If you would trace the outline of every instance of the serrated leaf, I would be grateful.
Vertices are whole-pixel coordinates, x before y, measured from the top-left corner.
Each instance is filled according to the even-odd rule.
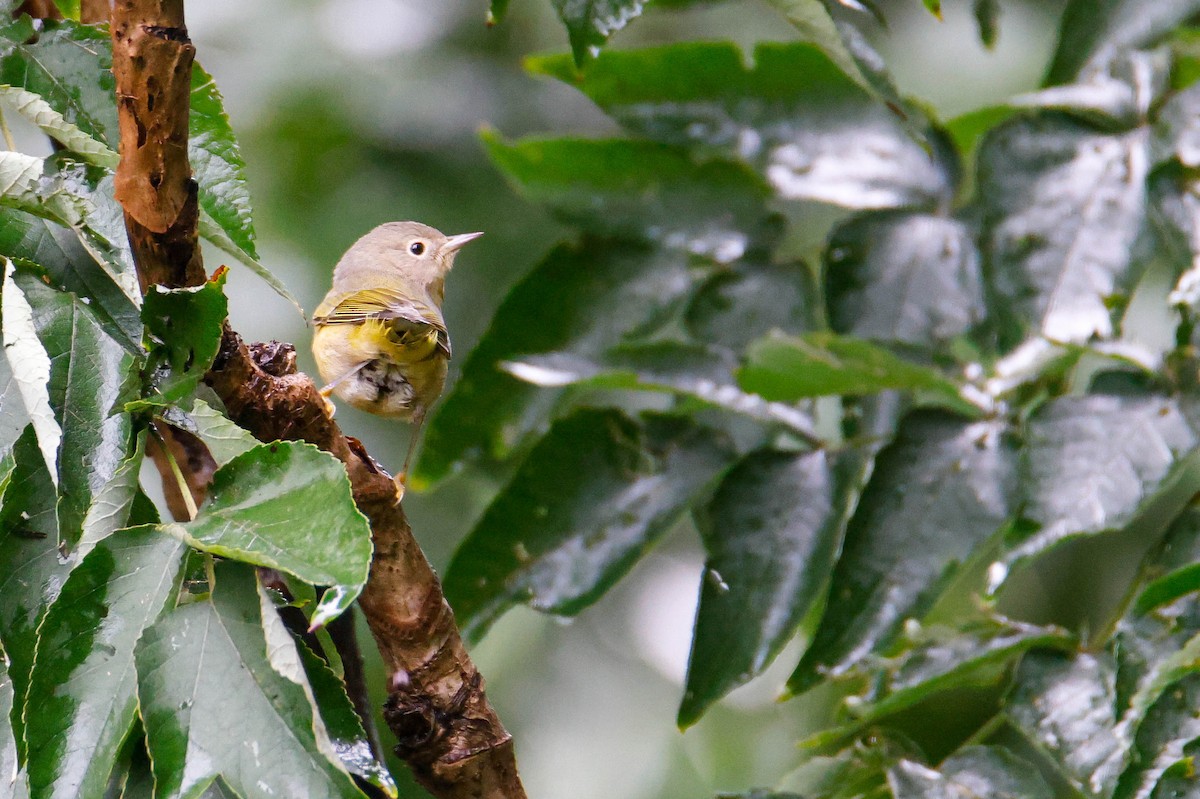
[[[986,315],[980,259],[971,231],[960,221],[943,217],[902,213],[863,215],[839,227],[832,235],[826,251],[826,292],[830,305],[830,324],[836,332],[885,343],[908,345],[920,351],[939,351],[956,338],[969,332],[981,323]]]
[[[1034,532],[1012,548],[1001,561],[1003,565],[993,580],[993,590],[1007,577],[1014,565],[1050,549],[1068,538],[1122,528],[1143,516],[1148,518],[1146,535],[1155,534],[1154,525],[1161,531],[1200,488],[1200,456],[1189,454],[1199,440],[1174,400],[1166,397],[1095,395],[1084,397],[1064,397],[1047,403],[1028,421],[1020,469],[1020,491],[1023,498],[1022,516],[1034,524]]]
[[[681,518],[689,505],[727,463],[732,454],[714,431],[693,425],[679,417],[649,416],[639,422],[615,410],[580,409],[551,426],[457,551],[446,575],[445,592],[465,635],[476,639],[504,612],[519,602],[558,615],[574,615],[594,602]]]
[[[316,706],[320,709],[320,716],[326,727],[332,747],[348,771],[380,789],[389,797],[397,797],[399,791],[385,765],[377,760],[372,752],[370,742],[355,709],[347,695],[345,685],[318,656],[298,642],[296,648],[301,658]]]
[[[119,155],[109,147],[70,122],[39,95],[19,87],[0,85],[0,103],[11,108],[73,153],[90,163],[110,169],[115,169],[119,161]]]
[[[902,760],[888,771],[888,782],[894,799],[972,799],[977,796],[992,799],[1053,799],[1055,794],[1033,765],[998,747],[973,746],[964,749],[947,759],[935,770],[909,760]]]
[[[466,460],[503,457],[542,423],[555,398],[496,369],[499,363],[524,354],[563,351],[585,357],[598,356],[623,340],[659,327],[682,305],[692,287],[692,275],[686,256],[637,247],[589,242],[577,247],[562,246],[552,250],[538,266],[509,292],[486,332],[468,358],[461,376],[428,423],[423,452],[409,484],[430,484],[445,477]]]
[[[251,261],[257,258],[255,247],[249,191],[245,173],[245,165],[224,106],[224,101],[212,77],[197,64],[193,64],[191,78],[188,154],[198,185],[200,204]]]
[[[1034,652],[1024,658],[1014,679],[1014,687],[1006,702],[1006,712],[1011,722],[1032,742],[1050,755],[1074,787],[1093,797],[1109,796],[1119,775],[1124,755],[1131,743],[1117,725],[1116,669],[1112,659],[1103,654],[1080,653],[1072,657],[1059,654]]]
[[[971,423],[947,415],[925,412],[908,416],[901,425],[895,442],[877,456],[875,470],[851,520],[829,590],[829,605],[811,644],[788,684],[797,693],[815,685],[819,672],[841,677],[893,641],[907,618],[919,619],[930,609],[953,570],[1002,526],[1012,512],[1016,485],[1016,456],[1002,423],[989,421]]]
[[[904,360],[881,346],[862,340],[824,332],[814,332],[797,337],[773,336],[759,340],[748,348],[746,364],[737,372],[738,383],[746,390],[758,394],[771,401],[794,401],[804,398],[837,395],[868,395],[891,389],[926,392],[952,408],[969,414],[978,413],[978,409],[963,397],[957,384],[933,368]]]
[[[69,122],[81,128],[85,133],[114,149],[119,141],[116,108],[113,98],[115,94],[109,33],[106,29],[69,22],[39,21],[37,30],[28,16],[8,21],[0,27],[0,83],[22,88],[40,96]]]
[[[502,368],[522,381],[543,387],[582,386],[617,389],[671,392],[763,422],[784,425],[804,438],[812,440],[817,438],[812,419],[808,414],[791,405],[765,401],[762,397],[739,390],[733,379],[736,360],[731,352],[713,347],[668,341],[621,345],[595,360],[567,353],[558,353],[542,356],[529,356],[502,364]]]
[[[174,598],[185,545],[147,526],[113,535],[97,545],[70,574],[39,628],[38,647],[28,693],[25,735],[28,746],[29,780],[33,799],[102,797],[122,745],[134,723],[136,714],[134,647],[144,630]]]
[[[354,504],[344,466],[332,456],[309,444],[288,441],[260,445],[230,460],[215,472],[206,500],[194,521],[163,525],[163,529],[202,551],[252,564],[283,570],[313,585],[329,586],[314,612],[311,624],[319,627],[334,618],[353,602],[365,584],[373,550],[368,522]]]
[[[1035,92],[1018,95],[1009,99],[1009,104],[1016,107],[1059,109],[1091,122],[1100,128],[1127,130],[1145,122],[1150,111],[1169,88],[1171,66],[1169,54],[1164,50],[1123,52],[1116,55],[1100,68],[1089,70],[1075,82],[1044,88]]]
[[[19,777],[20,764],[18,760],[17,737],[11,721],[11,716],[14,705],[14,688],[12,680],[8,673],[7,658],[0,650],[0,774],[13,775],[13,781]],[[12,799],[16,786],[9,784],[7,777],[0,785],[0,796],[4,799]]]
[[[1131,250],[1142,226],[1145,214],[1148,159],[1146,131],[1140,130],[1120,135],[1106,135],[1064,115],[1045,113],[1013,120],[990,133],[979,152],[979,190],[983,206],[983,247],[1000,310],[1013,315],[1019,325],[1057,341],[1082,342],[1097,336],[1107,339],[1115,333],[1108,302],[1113,295],[1127,289],[1136,275]]]
[[[224,293],[225,272],[220,270],[216,277],[197,287],[170,289],[159,286],[151,286],[145,296],[142,313],[150,343],[150,351],[146,369],[150,382],[145,402],[157,405],[167,405],[182,399],[194,390],[210,367],[218,351],[228,310],[228,303]]]
[[[1071,0],[1063,14],[1057,48],[1046,78],[1046,84],[1067,83],[1088,69],[1103,68],[1107,62],[1125,51],[1154,44],[1187,18],[1200,11],[1200,3],[1195,0],[1159,0],[1150,4],[1137,0]]]
[[[10,719],[17,733],[18,748],[24,755],[23,712],[37,640],[37,629],[47,609],[55,599],[74,562],[60,558],[57,546],[56,491],[38,451],[32,429],[28,429],[14,446],[15,471],[11,475],[0,505],[0,641],[8,658],[8,672],[14,687],[14,711]]]
[[[742,52],[734,44],[690,42],[661,47],[603,53],[580,74],[565,56],[533,58],[526,62],[531,71],[552,76],[580,90],[624,126],[640,136],[693,149],[697,154],[743,160],[766,178],[778,196],[789,199],[814,200],[852,208],[929,207],[946,203],[954,194],[958,171],[953,153],[929,132],[933,155],[907,131],[905,122],[878,102],[817,48],[801,43],[764,43],[755,48],[750,69]],[[926,119],[912,112],[910,127],[928,127]]]
[[[223,466],[236,457],[261,444],[249,432],[241,428],[203,400],[198,399],[193,402],[192,410],[186,411],[176,408],[167,409],[162,416],[170,424],[196,436],[205,444],[218,466]]]
[[[621,29],[631,20],[640,15],[647,0],[551,0],[561,20],[566,27],[576,63],[581,65],[590,57],[594,57],[612,34]]]
[[[113,475],[96,493],[83,521],[81,535],[75,551],[76,557],[82,558],[98,543],[120,529],[130,525],[135,503],[140,495],[140,472],[144,457],[145,433],[139,434],[132,452],[119,464]]]
[[[5,352],[0,347],[0,459],[7,455],[30,421],[26,412],[19,385],[14,377]],[[0,498],[4,493],[0,488]]]
[[[314,707],[293,643],[247,567],[226,562],[216,565],[217,584],[209,600],[183,605],[166,614],[145,632],[136,649],[138,691],[155,778],[155,795],[164,799],[197,795],[219,775],[242,799],[265,799],[282,796],[363,797],[338,762]]]
[[[50,358],[38,336],[32,307],[14,278],[15,268],[10,260],[3,258],[5,273],[2,293],[0,297],[5,356],[17,386],[24,410],[37,437],[38,446],[52,482],[58,485],[57,454],[62,440],[62,430],[50,404],[49,385],[51,366]]]
[[[135,358],[121,344],[109,336],[98,323],[89,307],[72,295],[52,289],[32,275],[18,272],[14,279],[31,306],[37,335],[51,361],[48,389],[50,401],[63,433],[58,455],[59,489],[59,541],[71,550],[79,541],[89,508],[133,449],[131,418],[120,410],[133,391],[137,378]]]
[[[744,165],[723,161],[695,162],[683,148],[651,142],[622,139],[528,139],[510,143],[485,130],[482,138],[492,161],[527,198],[546,206],[559,218],[597,236],[639,242],[650,242],[662,248],[709,257],[720,263],[729,263],[775,239],[779,231],[765,208],[770,189]]]
[[[724,477],[699,522],[707,554],[684,693],[677,721],[682,728],[692,725],[715,700],[761,673],[820,607],[851,509],[867,476],[869,458],[852,451],[837,457],[821,450],[799,455],[762,450],[748,456]]]

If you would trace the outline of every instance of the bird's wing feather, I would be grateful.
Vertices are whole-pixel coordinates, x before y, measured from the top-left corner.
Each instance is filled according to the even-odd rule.
[[[358,290],[347,295],[329,298],[316,310],[313,321],[317,326],[330,325],[359,325],[371,320],[389,323],[402,338],[409,334],[427,334],[432,330],[437,332],[437,348],[449,359],[451,353],[451,345],[442,315],[438,309],[429,304],[406,297],[393,290],[385,288]]]

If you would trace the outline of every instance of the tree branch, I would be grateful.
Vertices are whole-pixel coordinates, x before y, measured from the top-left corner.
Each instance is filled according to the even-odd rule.
[[[398,740],[397,753],[408,761],[417,777],[435,796],[447,799],[524,799],[511,740],[484,694],[482,678],[466,652],[438,580],[416,542],[395,494],[393,480],[373,461],[359,442],[346,437],[326,414],[325,403],[310,378],[295,371],[295,350],[287,344],[245,345],[227,324],[219,353],[206,380],[222,398],[231,418],[261,440],[296,439],[314,443],[345,463],[357,505],[371,522],[374,550],[370,575],[359,602],[392,679],[385,717]],[[190,71],[194,51],[184,27],[182,0],[117,0],[113,10],[112,32],[121,142],[116,184],[143,288],[158,282],[172,286],[197,286],[205,280],[197,239],[197,192],[186,156]]]

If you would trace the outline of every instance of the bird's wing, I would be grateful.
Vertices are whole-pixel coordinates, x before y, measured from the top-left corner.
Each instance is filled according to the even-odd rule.
[[[317,308],[313,320],[315,325],[360,325],[372,320],[387,324],[391,329],[390,336],[399,346],[407,346],[434,333],[437,338],[437,349],[448,358],[452,355],[450,341],[441,312],[432,305],[406,297],[391,289],[376,288],[356,291],[346,295],[329,298]]]

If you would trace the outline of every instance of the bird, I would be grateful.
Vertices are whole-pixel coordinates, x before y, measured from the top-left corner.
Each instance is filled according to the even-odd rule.
[[[314,313],[312,350],[324,386],[319,391],[333,414],[330,394],[368,413],[412,423],[412,434],[402,469],[395,479],[398,498],[403,496],[410,464],[423,422],[444,388],[452,347],[442,311],[446,278],[461,247],[483,235],[482,231],[448,236],[427,225],[411,221],[383,223],[358,239],[343,255],[333,270],[331,289]]]

